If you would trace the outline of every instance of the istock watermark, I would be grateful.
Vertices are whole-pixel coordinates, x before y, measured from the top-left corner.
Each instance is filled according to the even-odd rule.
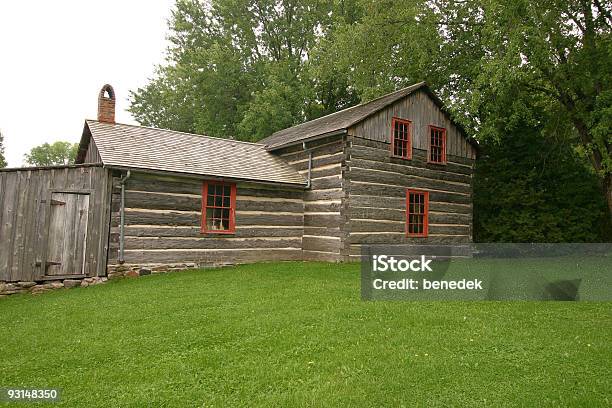
[[[420,245],[362,246],[361,290],[362,300],[507,300],[612,301],[612,244],[471,244],[467,245]]]

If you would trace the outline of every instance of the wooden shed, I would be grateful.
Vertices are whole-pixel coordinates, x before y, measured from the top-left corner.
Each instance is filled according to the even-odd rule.
[[[114,275],[212,265],[279,260],[304,260],[343,261],[358,260],[363,245],[464,244],[472,240],[472,173],[478,145],[457,125],[425,83],[419,83],[366,103],[278,132],[256,144],[119,123],[114,121],[115,92],[106,84],[99,94],[98,120],[85,121],[76,165],[59,168],[7,170],[0,172],[0,243],[0,281],[42,280],[60,276],[77,277]]]
[[[108,171],[98,164],[84,164],[72,166],[41,168],[0,169],[0,281],[39,281],[89,277],[106,275],[106,268],[110,214],[110,180]]]

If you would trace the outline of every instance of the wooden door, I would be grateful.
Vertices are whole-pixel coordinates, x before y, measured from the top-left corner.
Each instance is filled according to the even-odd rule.
[[[51,198],[46,262],[45,266],[46,274],[51,276],[64,275],[78,275],[85,274],[87,228],[89,204],[89,195],[76,193],[52,193]]]

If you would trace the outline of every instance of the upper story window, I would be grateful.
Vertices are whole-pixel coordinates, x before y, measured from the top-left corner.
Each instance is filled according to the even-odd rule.
[[[235,228],[236,184],[213,181],[208,181],[203,183],[202,202],[202,216],[201,233],[235,233]]]
[[[446,164],[446,129],[433,126],[430,126],[429,131],[429,142],[428,161],[431,163],[435,163]]]
[[[428,222],[429,200],[429,193],[425,191],[413,190],[407,190],[406,197],[406,235],[410,237],[427,237],[428,233]]]
[[[397,118],[392,118],[391,135],[391,156],[407,159],[411,159],[412,153],[411,128],[411,123],[410,121]]]

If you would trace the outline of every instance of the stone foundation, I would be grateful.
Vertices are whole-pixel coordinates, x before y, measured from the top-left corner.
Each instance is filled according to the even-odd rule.
[[[108,280],[106,277],[88,277],[80,279],[64,279],[40,281],[30,281],[8,282],[0,281],[0,297],[4,297],[9,295],[26,293],[37,294],[47,292],[51,290],[65,288],[84,287],[104,283]]]
[[[38,294],[46,292],[51,290],[64,288],[85,287],[96,284],[105,283],[109,279],[127,277],[136,277],[160,273],[172,272],[197,268],[213,268],[231,265],[233,264],[222,264],[206,265],[195,263],[177,263],[175,264],[156,264],[136,265],[132,264],[112,265],[107,265],[107,277],[88,277],[80,279],[65,279],[38,281],[30,281],[8,282],[0,281],[0,297],[4,297],[9,295],[25,293]]]
[[[161,273],[178,271],[197,268],[202,266],[195,263],[179,263],[175,264],[155,264],[137,265],[133,264],[113,265],[107,265],[107,275],[110,279],[122,277],[135,277]]]

